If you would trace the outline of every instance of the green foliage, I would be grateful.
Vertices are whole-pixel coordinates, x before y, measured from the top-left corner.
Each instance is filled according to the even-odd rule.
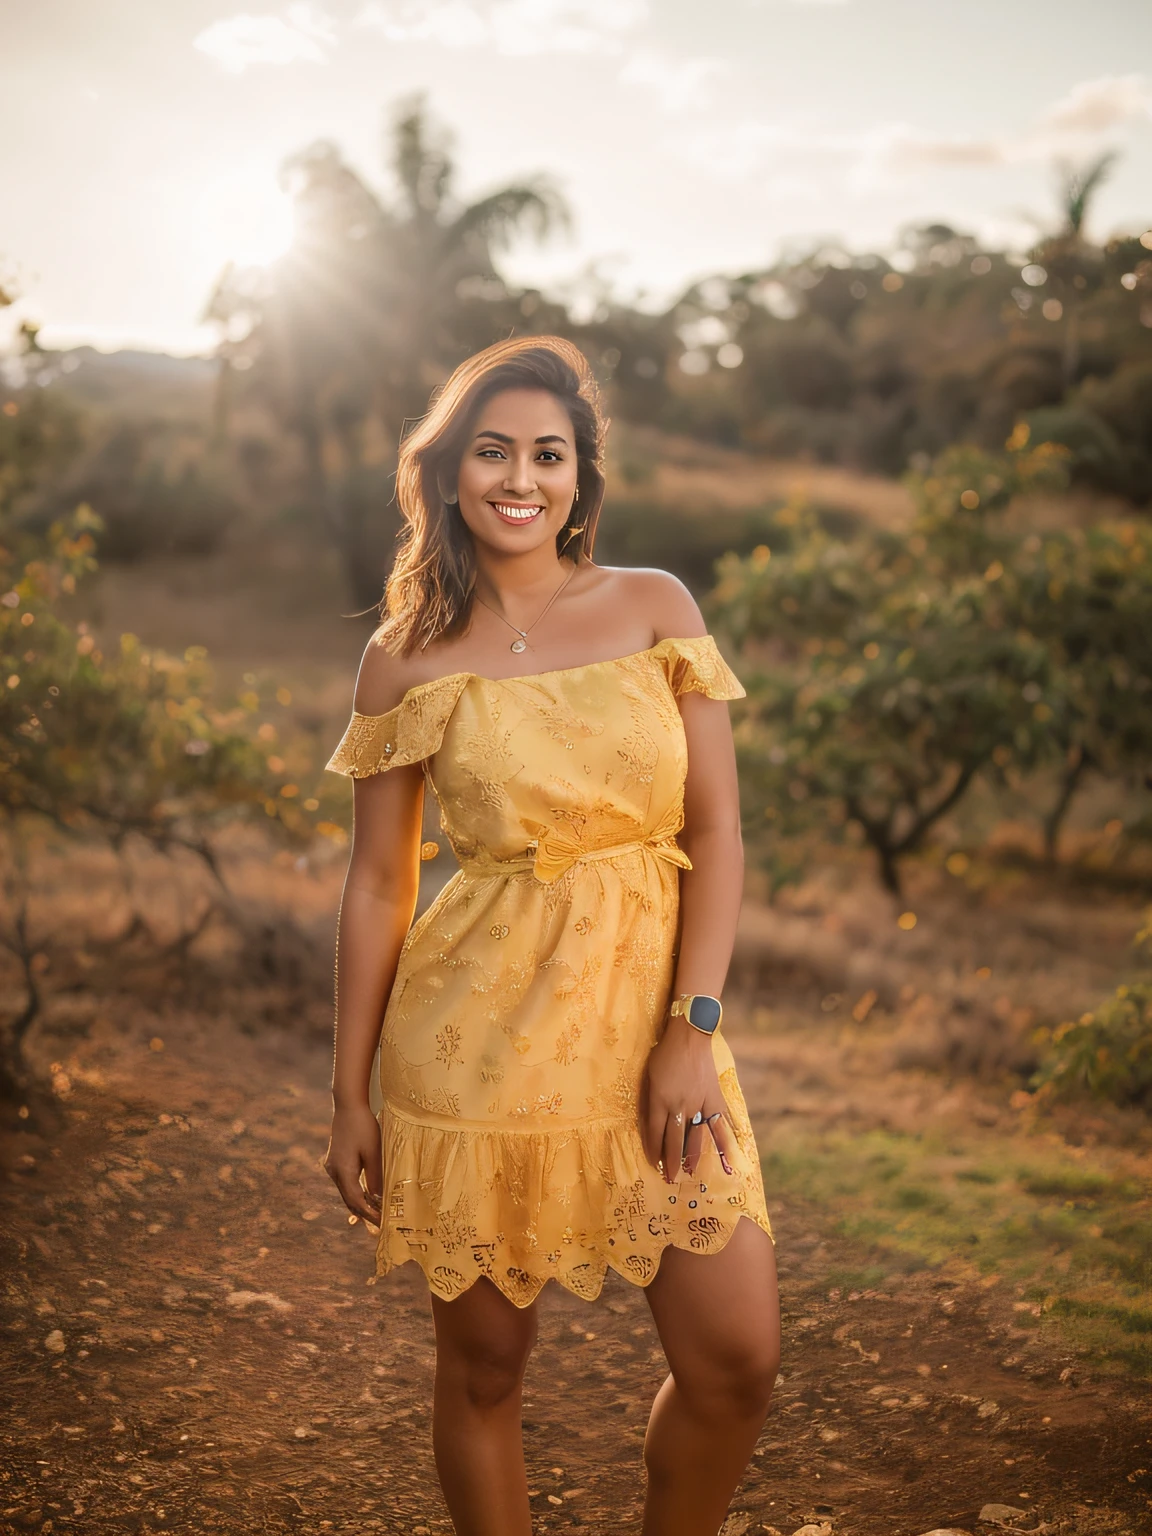
[[[229,526],[237,519],[239,508],[219,467],[212,464],[203,444],[183,445],[183,452],[174,451],[166,439],[169,435],[154,423],[131,422],[119,425],[85,457],[84,462],[37,501],[27,521],[41,528],[82,501],[94,509],[102,526],[95,532],[100,560],[133,561],[152,554],[206,555],[218,548]]]
[[[217,700],[205,650],[191,646],[180,659],[148,650],[133,635],[122,635],[116,653],[106,657],[85,624],[69,623],[65,610],[79,580],[92,570],[100,519],[84,505],[37,535],[20,516],[21,503],[53,448],[53,435],[38,411],[40,393],[10,399],[0,421],[21,423],[17,449],[0,484],[0,831],[8,908],[0,942],[15,953],[23,968],[28,999],[21,1013],[0,1031],[0,1091],[10,1096],[26,1088],[22,1042],[39,1009],[35,943],[29,924],[30,848],[34,828],[51,827],[67,835],[105,838],[115,849],[136,836],[161,851],[184,847],[199,856],[223,885],[212,838],[225,823],[253,815],[289,839],[308,840],[318,830],[344,836],[335,825],[316,822],[320,799],[301,790],[301,778],[316,771],[305,756],[294,779],[276,740],[276,731],[254,689],[233,703]]]
[[[1152,234],[1093,245],[1082,234],[1085,210],[1109,167],[1099,164],[1070,173],[1060,193],[1060,227],[1024,257],[1010,258],[945,225],[906,230],[902,249],[892,256],[823,245],[738,276],[709,276],[689,288],[659,321],[670,342],[668,388],[658,420],[672,430],[762,449],[779,456],[843,462],[889,474],[901,473],[917,455],[934,455],[960,440],[994,451],[1022,415],[1030,415],[1036,442],[1046,434],[1075,450],[1068,463],[1075,478],[1143,502],[1152,497],[1152,426],[1141,382],[1152,362]]]
[[[1094,1011],[1043,1033],[1042,1040],[1049,1048],[1034,1081],[1043,1098],[1066,1098],[1085,1095],[1119,1104],[1152,1109],[1152,981],[1139,981],[1119,987],[1112,998]],[[1139,934],[1138,940],[1152,951],[1152,927]]]
[[[957,446],[911,482],[919,512],[910,534],[867,529],[845,539],[826,532],[802,504],[777,514],[779,536],[746,558],[726,557],[712,601],[713,617],[757,660],[745,670],[750,702],[738,733],[754,841],[854,825],[875,851],[883,882],[898,893],[900,860],[920,846],[935,823],[960,802],[978,775],[1015,776],[1054,762],[1069,779],[1052,816],[1062,815],[1086,767],[1115,774],[1144,768],[1152,748],[1152,530],[1136,522],[1044,533],[1023,533],[1007,510],[1019,493],[1060,483],[1062,455],[1048,444],[1030,450],[1023,430],[1005,455]]]
[[[0,562],[0,813],[8,819],[33,814],[71,831],[101,831],[115,842],[136,833],[160,848],[183,844],[210,858],[210,832],[225,819],[250,812],[274,819],[290,835],[308,836],[312,819],[297,806],[298,786],[285,798],[251,720],[259,701],[227,707],[212,703],[213,677],[203,648],[191,647],[180,660],[147,650],[131,635],[123,635],[116,655],[106,658],[84,625],[77,629],[60,617],[60,601],[75,589],[77,578],[92,568],[98,519],[84,507],[51,527],[44,547],[31,556],[4,549]]]
[[[0,414],[0,508],[10,520],[42,485],[49,472],[57,472],[74,458],[82,443],[78,414],[49,389],[25,389],[0,392],[5,396]],[[4,298],[0,293],[0,309]]]
[[[1152,497],[1152,361],[1138,360],[1103,378],[1090,378],[1070,396],[1067,408],[1050,416],[1039,412],[1028,417],[1035,438],[1066,443],[1071,450],[1074,475],[1087,484],[1140,501]],[[1141,263],[1152,274],[1152,261]]]
[[[706,512],[699,508],[671,506],[661,501],[613,495],[607,501],[597,537],[596,557],[601,563],[631,566],[656,566],[678,575],[693,591],[702,592],[709,588],[717,561],[726,553],[748,554],[768,536],[775,526],[775,509],[768,507],[749,509],[722,509]]]
[[[1075,1022],[1062,1023],[1052,1034],[1050,1055],[1036,1078],[1036,1086],[1062,1098],[1082,1094],[1122,1104],[1152,1107],[1152,984],[1144,983],[1120,988],[1109,1002]]]

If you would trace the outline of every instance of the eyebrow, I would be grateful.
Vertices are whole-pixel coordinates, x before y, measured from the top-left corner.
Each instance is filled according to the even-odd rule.
[[[510,446],[514,441],[512,437],[495,430],[483,429],[476,434],[477,439],[482,438],[491,438]],[[560,443],[567,446],[567,440],[562,434],[546,434],[536,438],[535,443],[539,445],[550,443]]]

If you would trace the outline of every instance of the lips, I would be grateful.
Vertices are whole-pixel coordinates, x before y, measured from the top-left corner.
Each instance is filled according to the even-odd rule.
[[[511,524],[522,526],[532,521],[545,510],[542,504],[520,504],[509,502],[498,502],[492,501],[489,503],[501,519]]]

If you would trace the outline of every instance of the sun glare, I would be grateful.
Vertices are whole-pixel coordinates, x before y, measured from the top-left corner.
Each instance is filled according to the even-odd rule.
[[[288,250],[294,233],[292,202],[265,168],[235,171],[217,179],[207,188],[200,201],[199,217],[201,238],[218,266],[229,262],[244,266],[269,264]]]

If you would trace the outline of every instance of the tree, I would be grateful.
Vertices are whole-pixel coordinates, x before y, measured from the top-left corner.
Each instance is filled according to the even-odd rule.
[[[1064,221],[1061,237],[1070,241],[1083,241],[1084,227],[1091,202],[1114,166],[1117,156],[1114,150],[1102,154],[1095,160],[1081,167],[1065,164],[1061,169],[1061,205]]]
[[[97,839],[119,851],[134,838],[163,853],[180,848],[192,853],[211,871],[223,899],[227,896],[213,838],[224,824],[247,815],[301,843],[314,836],[319,801],[302,792],[277,753],[274,727],[258,721],[262,701],[254,691],[236,700],[218,699],[205,650],[191,646],[180,659],[147,649],[132,635],[122,635],[114,654],[106,656],[88,626],[65,617],[66,604],[91,569],[100,519],[83,506],[38,534],[21,520],[21,505],[61,443],[58,418],[43,407],[46,392],[32,385],[9,393],[0,412],[0,685],[0,854],[7,905],[0,942],[16,956],[25,981],[26,1003],[14,1017],[0,1021],[0,1098],[25,1094],[29,1079],[23,1043],[40,1010],[37,937],[32,931],[30,904],[35,845],[48,833],[70,839]]]
[[[745,670],[750,702],[738,732],[754,835],[769,823],[770,835],[854,824],[874,851],[884,886],[899,895],[901,861],[921,846],[939,820],[959,805],[978,776],[1000,777],[1058,764],[1067,772],[1053,816],[1057,828],[1087,766],[1109,773],[1144,772],[1152,758],[1152,530],[1136,522],[1044,533],[1022,531],[1005,513],[1021,490],[1060,481],[1061,451],[1045,444],[1030,449],[1022,432],[1010,452],[997,456],[958,446],[911,482],[920,507],[910,535],[868,529],[850,538],[834,538],[803,506],[786,509],[774,540],[745,559],[726,557],[712,601],[716,622],[757,657]]]
[[[1054,234],[1041,241],[1033,252],[1033,261],[1047,277],[1046,288],[1063,313],[1062,373],[1065,390],[1075,382],[1080,371],[1082,314],[1084,301],[1100,289],[1104,273],[1103,251],[1086,240],[1085,225],[1093,200],[1110,173],[1117,157],[1111,150],[1082,166],[1067,164],[1060,168],[1059,198],[1061,226]]]
[[[290,253],[264,270],[227,270],[209,304],[208,315],[221,329],[222,388],[260,397],[301,448],[307,500],[338,547],[353,600],[362,607],[377,604],[384,584],[389,476],[405,423],[425,411],[430,392],[463,357],[519,326],[544,324],[552,317],[539,296],[513,294],[495,269],[495,253],[522,232],[541,238],[568,218],[564,204],[550,184],[541,178],[507,185],[472,203],[461,204],[454,194],[455,168],[447,140],[430,125],[421,101],[404,103],[392,125],[390,152],[398,192],[391,204],[378,196],[329,144],[316,144],[289,159],[283,173],[295,204],[296,234]]]

